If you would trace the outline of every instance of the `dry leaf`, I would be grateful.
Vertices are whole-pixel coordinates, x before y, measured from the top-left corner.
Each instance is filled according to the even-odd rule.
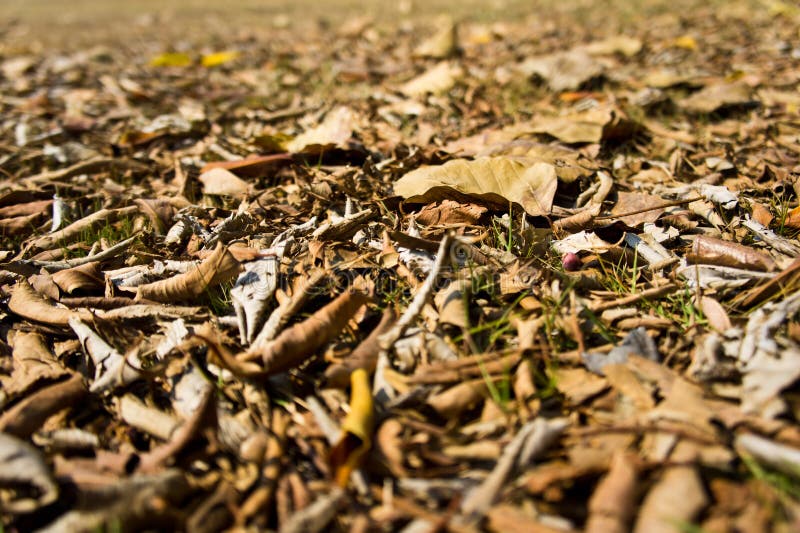
[[[637,533],[674,533],[677,525],[683,523],[692,523],[697,516],[708,504],[708,499],[699,474],[695,466],[690,465],[667,467],[666,471],[654,486],[649,491],[643,502],[633,531]]]
[[[7,490],[14,490],[22,488],[29,490],[21,490],[9,498],[5,494],[2,506],[5,512],[16,513],[29,513],[55,502],[59,494],[59,488],[51,472],[40,451],[24,441],[4,433],[0,433],[0,485]]]
[[[228,196],[239,199],[245,197],[250,189],[250,185],[245,181],[241,179],[231,172],[222,168],[213,168],[201,174],[197,179],[203,184],[203,193],[207,195],[216,196]]]
[[[68,372],[55,358],[46,345],[43,337],[39,333],[17,331],[14,335],[12,340],[13,352],[13,373],[9,379],[3,379],[3,388],[10,398],[14,398],[25,392],[33,386],[43,382],[54,381],[64,377]]]
[[[498,157],[495,158],[482,158],[472,161],[456,159],[440,166],[423,167],[407,174],[395,183],[394,191],[409,202],[416,203],[428,203],[449,198],[466,203],[473,199],[489,205],[496,209],[507,211],[510,202],[518,204],[531,216],[549,214],[557,186],[557,179],[554,166],[544,163],[536,163],[530,166],[508,158]]]
[[[592,55],[607,55],[619,53],[627,57],[632,57],[639,53],[642,48],[642,42],[638,39],[623,35],[611,37],[598,41],[594,41],[585,46],[585,50]]]
[[[568,51],[559,52],[549,55],[530,58],[518,65],[518,70],[526,76],[537,75],[544,79],[553,91],[576,90],[584,83],[602,74],[604,70],[602,65],[582,48],[578,47]]]
[[[622,451],[614,455],[609,471],[597,486],[589,502],[589,516],[585,529],[586,533],[623,533],[630,530],[630,522],[635,514],[637,481],[638,474],[634,458]]]
[[[70,294],[81,291],[89,292],[94,291],[102,291],[105,285],[105,281],[98,262],[90,262],[83,265],[69,269],[62,270],[53,274],[52,278],[56,285],[65,293]]]
[[[237,176],[254,178],[263,176],[291,162],[291,155],[287,153],[276,154],[261,156],[252,156],[240,160],[211,162],[204,165],[201,170],[201,175],[215,168],[221,168],[231,172]]]
[[[437,29],[436,33],[416,46],[413,51],[414,57],[428,57],[438,59],[443,59],[452,55],[457,51],[458,41],[458,31],[456,23],[448,16],[444,16],[435,21]]]
[[[426,225],[445,225],[449,226],[461,224],[475,224],[486,211],[485,207],[470,203],[464,204],[446,199],[435,204],[429,204],[422,208],[415,216],[415,220],[421,224]]]
[[[711,113],[724,107],[748,105],[753,102],[752,89],[747,85],[740,82],[734,83],[723,83],[710,85],[680,101],[680,106],[689,112],[700,113]]]
[[[770,256],[751,247],[737,243],[706,236],[699,236],[693,241],[691,252],[686,255],[687,262],[725,266],[762,271],[773,271],[778,267]]]
[[[371,448],[372,436],[374,425],[373,403],[371,381],[366,370],[360,368],[354,370],[351,375],[351,387],[350,410],[341,427],[342,435],[339,440],[331,449],[329,460],[337,485],[343,488],[347,486],[351,474],[359,465],[367,452]]]
[[[419,97],[428,94],[440,94],[449,91],[464,74],[463,70],[459,65],[444,61],[432,67],[425,72],[402,85],[399,89],[401,93],[411,97]]]
[[[636,227],[642,224],[655,222],[665,212],[665,208],[661,207],[666,201],[660,197],[642,193],[632,193],[621,191],[618,194],[618,200],[611,211],[611,215],[617,216],[618,220],[631,227]],[[627,213],[633,213],[639,211],[639,213],[623,216]]]
[[[348,107],[340,106],[330,111],[326,116],[325,120],[316,127],[296,137],[285,146],[288,151],[294,153],[319,153],[327,150],[338,149],[348,149],[355,128],[356,114]]]
[[[72,316],[80,316],[90,321],[91,315],[87,312],[75,311],[62,307],[46,299],[34,290],[26,280],[22,279],[14,288],[7,308],[14,313],[26,319],[57,326],[66,326]]]
[[[174,302],[190,300],[202,296],[208,289],[231,280],[237,276],[241,268],[239,263],[230,253],[226,247],[220,244],[215,248],[214,252],[194,269],[174,277],[143,285],[136,288],[136,298],[141,299],[162,302]]]
[[[598,143],[602,141],[626,139],[633,134],[637,126],[625,118],[620,112],[608,107],[601,107],[586,111],[559,116],[540,116],[526,128],[531,133],[547,134],[565,143],[573,144],[582,143]]]

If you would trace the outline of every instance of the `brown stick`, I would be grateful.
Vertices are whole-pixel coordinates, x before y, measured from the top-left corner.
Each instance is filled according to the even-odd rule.
[[[639,293],[622,298],[589,306],[591,311],[595,313],[635,303],[646,299],[659,297],[676,291],[680,286],[670,283],[670,284],[645,290]]]
[[[595,221],[605,220],[618,219],[650,211],[687,204],[704,199],[703,197],[696,197],[692,198],[668,202],[654,206],[628,212],[620,214],[599,216],[594,218]]]

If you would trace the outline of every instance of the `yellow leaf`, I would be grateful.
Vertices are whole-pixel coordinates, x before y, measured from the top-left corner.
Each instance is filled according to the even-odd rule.
[[[675,39],[674,43],[672,44],[676,47],[694,51],[698,48],[698,44],[695,38],[690,35],[684,35]]]
[[[342,424],[342,436],[335,446],[331,449],[330,460],[331,467],[335,474],[336,483],[341,487],[345,487],[353,470],[359,466],[364,456],[371,446],[371,440],[374,427],[373,401],[370,378],[366,370],[360,368],[353,371],[351,375],[351,388],[350,411]]]
[[[205,55],[201,58],[201,64],[205,67],[209,68],[218,66],[232,61],[238,58],[240,54],[238,51],[224,51]]]
[[[188,54],[180,52],[167,52],[154,57],[149,62],[150,66],[159,67],[186,67],[192,65],[192,59]]]

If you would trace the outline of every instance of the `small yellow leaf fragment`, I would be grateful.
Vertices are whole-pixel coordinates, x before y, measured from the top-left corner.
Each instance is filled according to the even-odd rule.
[[[209,68],[214,67],[236,60],[240,54],[238,51],[223,51],[205,55],[202,57],[201,62],[202,66]]]
[[[155,56],[150,60],[149,65],[155,67],[189,67],[192,63],[192,59],[188,54],[180,52],[168,52]]]
[[[370,376],[365,369],[359,367],[351,375],[351,388],[350,411],[342,424],[342,437],[331,450],[330,462],[338,486],[345,488],[351,474],[360,464],[363,458],[371,446],[371,440],[374,427],[373,401]]]
[[[693,51],[698,48],[698,44],[695,38],[690,35],[684,35],[675,39],[673,43],[675,47]]]

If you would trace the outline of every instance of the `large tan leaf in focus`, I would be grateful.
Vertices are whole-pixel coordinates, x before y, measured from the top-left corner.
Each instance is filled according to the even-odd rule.
[[[482,158],[472,161],[460,159],[451,161],[440,166],[423,167],[407,174],[395,183],[394,192],[412,203],[428,203],[445,199],[451,199],[465,203],[472,200],[478,200],[500,210],[507,210],[510,203],[519,204],[530,216],[545,215],[550,213],[557,186],[557,177],[554,165],[541,162],[531,165],[505,157]]]
[[[235,278],[239,273],[241,266],[225,246],[218,245],[214,252],[209,256],[194,270],[169,278],[137,287],[137,299],[143,299],[168,303],[192,300],[204,294],[207,289]]]
[[[356,117],[355,113],[347,107],[341,106],[329,112],[322,123],[298,136],[286,144],[286,149],[290,152],[294,153],[303,152],[309,152],[316,153],[324,150],[335,149],[346,149],[355,129]]]

